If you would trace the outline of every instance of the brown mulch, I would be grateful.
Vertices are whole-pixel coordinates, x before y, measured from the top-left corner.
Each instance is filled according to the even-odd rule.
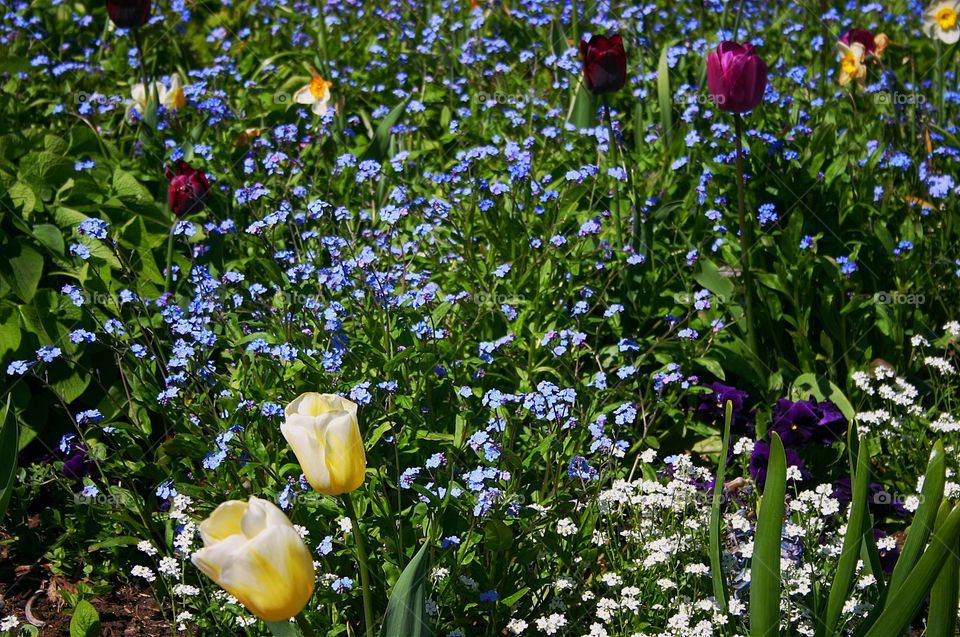
[[[32,616],[45,624],[39,631],[40,637],[58,637],[69,634],[70,610],[60,591],[74,592],[77,586],[59,575],[52,574],[46,565],[17,564],[16,557],[10,546],[0,545],[0,618],[14,613],[23,625],[28,623],[25,610],[27,604],[32,597]],[[117,581],[114,589],[108,594],[99,595],[88,600],[99,612],[102,637],[166,637],[177,634],[170,622],[164,618],[149,586]]]

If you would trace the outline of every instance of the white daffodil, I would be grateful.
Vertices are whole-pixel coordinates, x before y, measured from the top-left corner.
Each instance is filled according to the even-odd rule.
[[[184,89],[179,75],[175,73],[170,78],[168,85],[158,81],[154,82],[152,90],[156,92],[158,104],[170,109],[180,109],[186,104]],[[147,93],[144,83],[138,83],[132,87],[130,107],[135,108],[142,116],[147,110]]]
[[[333,83],[323,79],[313,70],[313,77],[309,84],[303,87],[296,92],[293,97],[294,102],[298,104],[310,105],[313,113],[321,116],[325,114],[328,109],[328,105],[330,101],[330,89]]]
[[[960,40],[960,24],[957,23],[960,16],[960,0],[947,0],[941,2],[937,2],[930,6],[924,14],[924,30],[929,37],[937,38],[947,44],[953,44]]]
[[[861,84],[864,83],[867,73],[867,68],[864,63],[866,55],[866,51],[863,45],[858,42],[853,42],[848,46],[842,42],[838,42],[838,47],[841,57],[841,70],[838,81],[841,86],[845,86],[854,80]]]

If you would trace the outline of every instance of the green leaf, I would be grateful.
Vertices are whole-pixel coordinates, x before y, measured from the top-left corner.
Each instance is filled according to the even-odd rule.
[[[926,637],[955,637],[958,614],[958,602],[960,602],[960,558],[956,557],[959,548],[955,542],[953,548],[946,557],[946,562],[935,582],[931,591],[926,631]]]
[[[9,188],[8,193],[15,206],[19,208],[27,218],[37,208],[38,198],[32,187],[26,183],[19,181]]]
[[[487,549],[496,552],[501,552],[510,548],[513,542],[513,534],[509,526],[499,520],[491,519],[486,523],[484,531],[484,539]]]
[[[86,600],[81,600],[76,606],[70,624],[70,637],[98,637],[101,633],[100,619],[98,613],[91,603]]]
[[[715,264],[708,260],[704,259],[700,261],[701,267],[701,271],[695,275],[696,281],[705,288],[718,296],[721,302],[726,302],[733,294],[735,290],[735,286],[731,278],[722,274]]]
[[[867,513],[867,501],[869,493],[870,464],[868,447],[864,439],[859,446],[857,465],[855,474],[852,480],[853,488],[851,510],[834,579],[829,592],[824,620],[822,624],[826,636],[835,635],[842,610],[854,582]]]
[[[0,423],[0,527],[9,504],[13,490],[16,471],[19,436],[16,414],[11,408],[12,394],[8,394],[6,403]]]
[[[596,125],[596,107],[594,103],[594,98],[586,86],[585,82],[580,81],[571,106],[569,121],[578,129],[589,128]]]
[[[840,388],[833,383],[812,373],[808,373],[795,378],[792,389],[794,394],[800,399],[805,399],[812,395],[819,401],[829,400],[834,403],[849,422],[854,420],[856,411]]]
[[[374,137],[367,149],[365,155],[368,158],[380,161],[388,156],[391,140],[393,135],[391,130],[400,120],[412,98],[414,97],[412,93],[405,100],[393,108],[387,115],[378,125],[374,133]]]
[[[731,401],[726,401],[725,409],[724,429],[714,489],[711,511],[710,536],[709,542],[711,571],[713,586],[714,596],[722,614],[727,614],[727,594],[722,567],[721,535],[722,531],[722,507],[723,493],[731,426],[733,405]]]
[[[380,637],[430,637],[432,633],[426,613],[425,596],[425,586],[428,557],[428,545],[424,544],[401,574],[391,594],[383,621]]]
[[[151,193],[134,177],[129,173],[117,167],[113,175],[113,188],[115,193],[118,198],[125,202],[132,203],[146,203],[152,201]]]
[[[934,527],[939,506],[943,499],[945,484],[945,453],[942,441],[937,441],[932,448],[921,493],[920,503],[908,532],[907,537],[890,579],[888,595],[893,596],[897,593],[916,564]]]
[[[275,637],[302,637],[302,633],[296,624],[290,621],[274,622],[265,622],[264,623]]]
[[[864,637],[889,637],[893,635],[903,635],[939,576],[949,554],[955,549],[960,533],[960,504],[947,515],[943,524],[936,529],[930,543],[915,567],[907,577],[896,595],[888,594],[886,603],[870,630]]]
[[[9,266],[10,278],[9,282],[14,291],[23,301],[28,303],[33,299],[42,276],[44,261],[43,256],[23,239],[17,241],[15,256],[5,255]]]
[[[663,131],[663,136],[665,149],[669,148],[672,140],[672,102],[673,96],[670,89],[670,71],[668,63],[667,51],[673,42],[668,42],[664,46],[660,54],[657,70],[657,90],[658,98],[661,114],[661,124]]]
[[[58,255],[64,255],[65,245],[61,231],[55,226],[51,224],[41,224],[33,227],[33,235],[39,243]]]
[[[786,463],[784,447],[777,433],[773,431],[765,485],[761,500],[755,537],[755,543],[751,566],[750,605],[750,637],[772,637],[779,635],[780,617],[781,574],[780,567],[782,532],[785,509],[786,475]]]

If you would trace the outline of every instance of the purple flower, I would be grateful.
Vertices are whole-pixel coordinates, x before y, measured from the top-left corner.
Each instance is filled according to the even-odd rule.
[[[697,418],[705,423],[719,427],[723,427],[725,414],[725,406],[727,401],[732,402],[732,413],[731,430],[745,432],[751,429],[748,425],[752,415],[746,408],[746,402],[749,397],[748,393],[735,387],[715,382],[707,386],[713,391],[709,394],[702,394],[696,412]]]
[[[761,489],[764,487],[766,478],[770,452],[770,444],[766,441],[756,441],[750,458],[749,470],[752,478]],[[796,451],[789,447],[785,447],[785,455],[787,466],[795,466],[804,474],[804,462],[799,456]]]
[[[828,445],[843,438],[847,427],[846,420],[835,404],[829,401],[819,402],[813,399],[795,402],[781,398],[772,413],[770,430],[779,434],[785,446]]]

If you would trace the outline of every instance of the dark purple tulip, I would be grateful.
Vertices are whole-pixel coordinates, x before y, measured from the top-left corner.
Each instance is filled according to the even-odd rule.
[[[210,190],[209,181],[203,172],[193,168],[186,161],[180,160],[176,163],[176,173],[168,167],[165,172],[168,180],[168,203],[172,212],[178,217],[198,212],[203,209]]]
[[[876,43],[874,35],[869,31],[863,29],[855,28],[845,32],[839,41],[848,46],[855,42],[861,44],[867,53],[872,54],[876,54]]]
[[[768,67],[754,51],[752,45],[725,41],[714,51],[710,52],[707,57],[707,82],[712,101],[722,110],[734,113],[741,113],[753,110],[762,100],[767,83]]]
[[[579,47],[582,60],[584,77],[588,90],[595,95],[602,95],[616,91],[624,86],[626,79],[626,55],[620,34],[609,37],[601,35],[595,35],[589,41],[581,40]]]
[[[108,15],[112,22],[119,28],[123,28],[128,29],[141,27],[148,21],[151,7],[151,0],[106,0],[106,6]]]

